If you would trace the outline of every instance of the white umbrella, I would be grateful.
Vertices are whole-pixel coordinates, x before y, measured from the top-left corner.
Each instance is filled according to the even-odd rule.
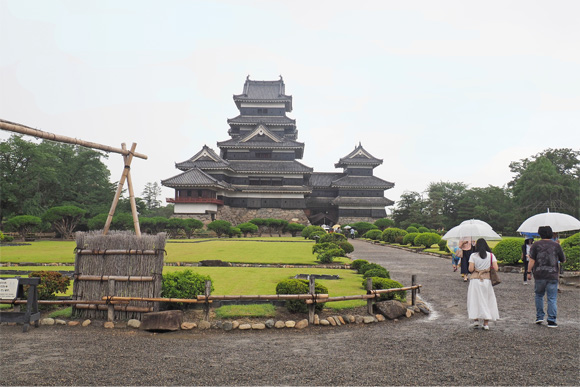
[[[525,232],[530,233],[537,233],[540,226],[550,226],[553,232],[562,232],[580,229],[580,221],[572,216],[562,213],[552,212],[548,212],[535,215],[524,221],[517,230],[518,232],[523,233]]]
[[[488,223],[476,219],[472,219],[463,222],[459,225],[452,228],[442,237],[442,239],[453,242],[461,240],[476,240],[480,238],[488,240],[501,240],[501,236],[496,233]]]

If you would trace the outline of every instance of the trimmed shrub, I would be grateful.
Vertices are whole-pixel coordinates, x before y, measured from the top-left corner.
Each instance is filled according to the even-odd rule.
[[[391,219],[386,218],[382,218],[375,221],[374,224],[376,226],[382,231],[387,228],[389,227],[393,227],[395,226],[395,222]]]
[[[420,234],[416,232],[412,232],[407,234],[403,237],[402,245],[414,245],[414,242],[415,238]]]
[[[319,239],[319,243],[333,242],[335,243],[338,241],[346,241],[347,239],[344,235],[337,233],[326,233]]]
[[[415,238],[414,243],[415,245],[419,246],[423,246],[426,248],[430,248],[433,244],[437,244],[441,239],[441,236],[435,233],[425,232],[426,233],[421,233]]]
[[[309,281],[301,279],[287,279],[278,283],[276,287],[276,294],[308,294],[309,286]],[[292,313],[306,313],[309,311],[305,300],[286,300],[285,307]],[[328,289],[323,285],[319,283],[315,283],[315,294],[328,294]],[[318,312],[322,311],[325,303],[317,303],[315,309]]]
[[[350,264],[351,268],[358,271],[361,267],[362,266],[369,263],[368,261],[360,259],[356,259],[358,260],[355,260]]]
[[[232,224],[224,220],[215,220],[207,225],[207,229],[216,233],[216,234],[219,239],[222,235],[226,235],[228,234]]]
[[[418,227],[418,232],[421,233],[427,233],[432,231],[426,227],[421,226],[423,227]]]
[[[348,254],[353,252],[354,250],[354,248],[352,244],[346,240],[342,241],[337,241],[336,243],[340,248],[344,250],[345,254]]]
[[[13,241],[14,239],[14,237],[5,234],[0,231],[0,243],[8,243]]]
[[[502,239],[492,250],[493,254],[497,257],[498,261],[501,261],[506,264],[515,264],[519,262],[521,258],[522,254],[521,247],[523,243],[521,241],[514,239]]]
[[[402,284],[394,280],[387,278],[376,277],[372,277],[372,289],[375,290],[386,289],[403,288]],[[404,302],[406,298],[406,291],[398,291],[396,292],[381,294],[380,301],[397,299],[398,300]],[[366,279],[362,283],[363,288],[367,289],[366,288]]]
[[[418,228],[417,228],[413,226],[410,226],[406,228],[406,231],[409,233],[419,233]]]
[[[381,240],[382,236],[382,234],[381,230],[377,229],[373,229],[366,232],[363,236],[365,238],[367,238],[373,240]]]
[[[204,276],[189,269],[186,270],[164,274],[162,278],[162,288],[161,295],[165,298],[178,298],[191,299],[195,298],[199,295],[205,294],[205,281],[212,279],[208,276]],[[184,303],[178,303],[179,307],[183,307]],[[214,291],[213,283],[210,290]]]
[[[316,231],[317,232],[321,231],[321,232],[325,233],[324,229],[322,227],[318,226],[312,226],[312,225],[304,228],[301,232],[301,236],[305,238],[303,239],[309,239],[310,235],[314,232]]]
[[[447,245],[447,241],[442,239],[438,242],[439,250],[439,251],[443,251],[449,253],[450,251]]]
[[[55,293],[62,293],[66,292],[70,284],[70,278],[57,272],[53,271],[37,271],[29,273],[29,277],[40,277],[40,283],[37,287],[38,295],[38,299],[43,300],[52,300],[56,299]]]
[[[244,222],[246,223],[242,223],[237,226],[241,231],[243,233],[244,237],[248,237],[248,235],[254,233],[258,232],[258,226],[254,224],[249,222]]]
[[[565,270],[570,270],[575,271],[580,270],[580,233],[576,233],[561,242],[562,247],[566,256],[566,260],[562,265]]]
[[[403,237],[408,234],[407,233],[406,231],[398,228],[388,228],[383,231],[382,238],[382,240],[389,243],[396,243],[396,239],[398,236]]]
[[[331,263],[334,259],[334,257],[340,257],[344,256],[344,252],[342,249],[338,248],[333,248],[335,249],[330,249],[322,251],[317,257],[317,261],[318,260],[323,263]]]
[[[237,227],[231,227],[228,232],[228,236],[231,238],[236,237],[241,237],[242,233],[242,231]]]
[[[294,223],[291,223],[287,224],[284,230],[292,235],[292,237],[296,237],[297,234],[303,230],[306,226],[302,225],[304,224]]]
[[[368,263],[359,267],[358,271],[357,269],[358,274],[362,274],[366,273],[366,271],[374,269],[382,269],[384,268],[380,265],[375,263]]]
[[[314,240],[318,243],[321,238],[328,234],[324,231],[314,231],[309,235],[308,239]]]
[[[373,269],[369,270],[364,273],[363,278],[374,277],[386,278],[390,278],[390,274],[388,270],[384,268],[380,268],[382,269]]]
[[[315,244],[312,248],[312,252],[313,254],[317,254],[322,252],[326,250],[338,248],[340,247],[335,243],[331,242],[323,242]]]

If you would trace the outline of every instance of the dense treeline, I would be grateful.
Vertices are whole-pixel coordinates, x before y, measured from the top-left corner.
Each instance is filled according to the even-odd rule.
[[[509,167],[515,177],[503,187],[491,186],[483,188],[469,188],[466,184],[459,182],[434,182],[429,184],[425,192],[405,192],[391,214],[398,227],[406,228],[413,223],[421,224],[433,229],[449,229],[464,220],[474,218],[486,221],[497,231],[507,235],[514,234],[518,226],[528,217],[547,210],[564,213],[580,218],[580,151],[565,149],[548,149],[528,158],[510,163]]]
[[[431,182],[424,192],[404,192],[392,212],[392,218],[398,227],[405,229],[412,224],[420,224],[432,229],[449,229],[466,219],[475,218],[488,222],[494,229],[507,235],[512,234],[523,220],[534,214],[550,210],[580,217],[580,151],[565,148],[546,150],[528,158],[510,163],[509,168],[515,177],[503,187],[490,186],[483,188],[470,188],[462,182]],[[0,143],[0,224],[4,224],[8,219],[25,215],[48,219],[51,208],[58,207],[59,213],[70,217],[62,220],[62,229],[68,233],[74,212],[77,230],[93,229],[105,221],[117,184],[109,182],[110,172],[100,158],[108,155],[87,148],[46,141],[38,143],[26,141],[16,135]],[[172,206],[162,207],[158,199],[162,191],[157,183],[148,183],[140,198],[136,198],[137,207],[140,217],[154,218],[169,218],[172,214]],[[132,226],[129,199],[119,201],[113,227],[123,228]],[[264,225],[246,223],[236,226],[246,235],[252,227],[260,227],[260,234]],[[145,221],[145,228],[149,228],[152,221]],[[46,230],[46,221],[39,228]]]

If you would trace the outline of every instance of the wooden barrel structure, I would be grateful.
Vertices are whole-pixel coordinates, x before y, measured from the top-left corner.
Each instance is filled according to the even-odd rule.
[[[111,296],[158,298],[161,296],[162,274],[165,253],[166,233],[160,233],[156,235],[145,235],[137,236],[133,231],[113,231],[106,235],[96,232],[80,232],[76,234],[75,269],[73,291],[73,300],[100,300],[104,297]],[[151,311],[158,311],[160,303],[147,301],[132,301],[127,305],[116,305],[112,309],[105,305],[73,305],[73,315],[83,318],[94,319],[107,319],[109,310],[114,311],[114,320],[141,319],[142,314]]]

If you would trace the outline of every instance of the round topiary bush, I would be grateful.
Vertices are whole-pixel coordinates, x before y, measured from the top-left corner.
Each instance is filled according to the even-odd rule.
[[[407,227],[406,231],[409,233],[419,233],[418,228],[417,228],[413,226],[408,226],[410,227]]]
[[[347,239],[345,236],[339,233],[326,233],[320,237],[319,243],[333,242],[342,241],[346,241]]]
[[[414,243],[415,245],[419,246],[423,246],[426,248],[430,248],[433,244],[437,244],[441,239],[441,236],[435,233],[425,232],[426,233],[421,233],[415,238]]]
[[[384,268],[379,268],[381,269],[371,269],[365,272],[363,276],[363,278],[374,277],[386,278],[390,278],[390,274],[388,270]]]
[[[450,251],[447,246],[447,241],[442,239],[438,242],[439,250],[439,251],[443,251],[449,253]]]
[[[315,244],[312,248],[312,253],[314,254],[318,254],[326,250],[335,249],[340,247],[335,243],[331,242],[325,242],[323,243],[319,243]]]
[[[311,233],[310,232],[308,239],[313,240],[315,240],[318,244],[318,241],[324,236],[328,234],[324,231],[315,231]]]
[[[332,249],[325,250],[318,254],[317,259],[319,261],[323,263],[329,263],[333,262],[334,258],[337,257],[343,257],[345,252],[341,249],[337,247]]]
[[[407,233],[406,231],[398,228],[388,228],[383,231],[382,238],[382,240],[389,243],[396,243],[396,239],[398,236],[403,237],[408,234]]]
[[[414,242],[415,238],[420,234],[417,232],[411,232],[413,233],[409,233],[403,237],[402,245],[414,245]]]
[[[301,232],[301,236],[305,238],[305,239],[309,239],[310,235],[314,232],[321,232],[325,233],[325,231],[322,227],[318,226],[312,226],[312,225],[304,228]]]
[[[580,270],[580,233],[576,233],[562,241],[561,245],[564,251],[566,257],[566,261],[562,265],[565,270],[575,271]]]
[[[368,263],[359,267],[358,272],[358,274],[362,274],[366,273],[366,271],[374,269],[382,269],[384,268],[380,265],[375,263]]]
[[[403,288],[402,284],[397,281],[391,279],[378,277],[372,277],[372,290],[388,289]],[[402,302],[406,300],[406,291],[397,291],[395,292],[382,294],[379,301],[391,300],[396,299]],[[362,285],[366,290],[366,280],[362,281]]]
[[[200,295],[205,294],[205,281],[212,279],[208,276],[204,276],[189,269],[186,270],[164,274],[162,277],[162,283],[161,296],[165,298],[174,298],[193,299]],[[176,304],[181,307],[186,304],[180,303]],[[213,284],[212,282],[211,288],[212,292],[214,289]]]
[[[426,227],[419,227],[418,230],[419,233],[427,233],[432,231]]]
[[[521,247],[523,243],[522,241],[515,239],[502,239],[492,250],[493,254],[497,257],[498,261],[501,261],[506,264],[517,264],[520,260],[522,253]]]
[[[344,250],[345,254],[353,253],[354,249],[353,245],[349,242],[345,240],[343,241],[337,241],[336,243],[340,248]]]
[[[287,279],[278,283],[276,287],[276,294],[308,294],[309,286],[309,281],[301,279]],[[308,308],[306,302],[303,300],[286,300],[285,305],[288,310],[292,313],[308,313]],[[328,294],[328,289],[323,285],[319,283],[315,283],[315,294]],[[315,309],[318,312],[322,311],[325,303],[317,303]]]
[[[358,271],[362,266],[369,263],[368,261],[360,259],[356,259],[358,260],[355,260],[350,264],[351,268]]]
[[[373,240],[380,240],[382,237],[382,231],[378,229],[374,229],[366,232],[363,236],[365,238]]]

